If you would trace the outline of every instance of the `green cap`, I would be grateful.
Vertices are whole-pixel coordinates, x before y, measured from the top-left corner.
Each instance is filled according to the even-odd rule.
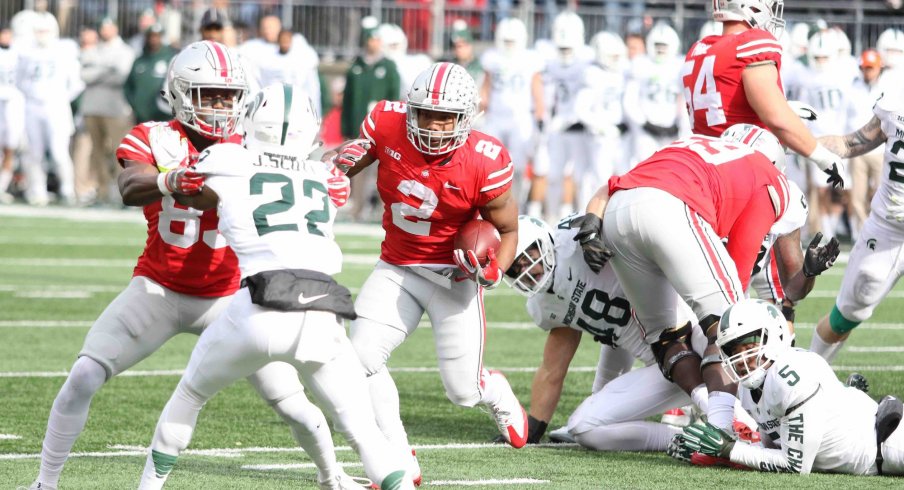
[[[375,17],[371,16],[368,16],[363,18],[361,22],[362,32],[362,39],[366,41],[373,37],[377,36],[377,30],[379,25],[379,21]]]
[[[450,39],[453,44],[458,41],[462,41],[470,43],[473,42],[473,37],[467,24],[463,19],[456,19],[451,26],[451,30]]]

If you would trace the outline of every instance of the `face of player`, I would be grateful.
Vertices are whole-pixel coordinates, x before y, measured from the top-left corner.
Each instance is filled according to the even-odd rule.
[[[229,116],[240,95],[240,91],[234,89],[214,88],[205,87],[192,91],[192,101],[196,109],[195,114],[198,119],[205,124],[214,127],[222,127],[227,124]]]
[[[755,341],[742,343],[734,347],[730,353],[732,357],[737,356],[743,353],[747,354],[743,356],[739,356],[737,360],[732,364],[737,374],[742,378],[753,372],[758,368],[762,366],[766,368],[771,361],[763,358],[759,355],[760,341]]]
[[[453,43],[453,50],[454,56],[456,60],[462,62],[466,62],[471,60],[473,56],[473,48],[471,44],[466,41],[462,40],[458,40]]]
[[[206,28],[201,29],[201,36],[202,40],[207,41],[212,41],[222,43],[224,39],[224,31],[222,27],[214,25],[214,26]]]
[[[9,28],[0,30],[0,48],[5,49],[9,47],[12,39],[12,32]]]
[[[292,33],[289,31],[282,31],[279,35],[277,43],[281,54],[286,54],[291,49],[292,45]]]
[[[424,110],[422,109],[417,111],[417,119],[418,127],[424,130],[435,132],[448,132],[448,134],[455,130],[458,114],[450,112]],[[427,141],[431,147],[437,147],[441,148],[451,143],[452,138],[448,136],[430,136]]]
[[[534,284],[539,283],[543,278],[545,270],[542,261],[539,261],[540,255],[538,247],[534,244],[528,248],[514,260],[510,267],[505,274],[512,278],[518,278],[527,268],[527,274],[532,279]]]
[[[643,54],[646,51],[644,39],[639,36],[628,36],[625,41],[627,49],[628,56],[629,60]]]
[[[881,66],[872,65],[870,66],[863,66],[860,68],[863,75],[864,80],[869,83],[871,83],[877,80],[881,72]]]

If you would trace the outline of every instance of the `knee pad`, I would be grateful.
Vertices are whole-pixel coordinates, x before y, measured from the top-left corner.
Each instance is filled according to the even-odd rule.
[[[392,351],[397,345],[401,344],[405,337],[405,332],[388,325],[365,318],[359,316],[352,324],[350,331],[350,341],[368,377],[383,369]],[[395,336],[401,338],[391,338]]]
[[[692,331],[692,324],[688,322],[682,326],[666,330],[661,333],[659,340],[650,345],[654,356],[661,369],[663,375],[667,380],[672,381],[671,372],[673,367],[680,361],[690,357],[695,357],[699,359],[699,355],[693,350],[690,344],[690,338]],[[670,350],[676,352],[667,358],[666,356]]]
[[[105,382],[107,378],[107,371],[102,365],[90,357],[82,356],[74,363],[67,380],[66,385],[73,396],[84,397],[92,397],[100,388]]]
[[[861,323],[846,319],[841,313],[835,304],[829,316],[829,323],[832,331],[840,335],[847,334]]]

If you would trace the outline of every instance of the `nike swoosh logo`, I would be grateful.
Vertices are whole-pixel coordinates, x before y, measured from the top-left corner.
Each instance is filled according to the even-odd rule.
[[[189,70],[196,72],[200,70],[200,67],[194,67],[196,68],[189,67],[185,67]]]
[[[300,293],[297,299],[299,303],[303,305],[308,304],[315,301],[323,298],[328,296],[328,294],[317,295],[310,297],[304,297],[304,293]]]
[[[461,189],[455,186],[450,184],[449,182],[445,182],[444,184],[444,188],[457,190],[461,190]]]

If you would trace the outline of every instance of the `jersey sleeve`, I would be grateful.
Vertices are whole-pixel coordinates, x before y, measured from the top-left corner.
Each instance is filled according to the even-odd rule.
[[[904,107],[902,103],[902,99],[893,92],[886,91],[876,102],[873,108],[873,112],[880,122],[882,132],[887,136],[896,134],[896,129],[904,128],[904,124],[898,121],[897,116],[902,114]]]
[[[771,62],[775,64],[777,68],[781,67],[782,48],[780,43],[768,32],[760,29],[752,29],[739,36],[738,43],[736,47],[735,56],[742,64],[747,65],[766,62]]]
[[[548,319],[544,313],[545,305],[545,297],[549,294],[544,292],[530,297],[527,301],[526,306],[528,312],[533,322],[541,329],[545,331],[549,331],[557,327],[561,327],[562,325]]]
[[[219,195],[230,194],[229,189],[238,178],[244,175],[244,170],[250,168],[247,163],[249,157],[248,152],[244,147],[231,143],[216,144],[203,151],[194,167],[195,171],[205,175],[204,185],[210,188]]]
[[[804,226],[808,216],[808,210],[807,199],[798,185],[791,181],[788,181],[789,191],[788,207],[780,219],[771,228],[770,233],[780,236],[787,235]]]
[[[404,109],[404,104],[395,101],[394,106],[388,105],[394,103],[384,100],[377,103],[361,124],[359,133],[359,137],[370,141],[371,146],[367,153],[375,159],[379,157],[376,148],[379,137],[378,132],[378,125],[381,119],[381,115],[385,112],[398,108]]]
[[[485,171],[481,180],[479,189],[478,206],[483,206],[506,192],[510,188],[514,174],[514,164],[508,151],[498,140],[480,140],[475,148],[479,155],[478,159]],[[495,147],[499,147],[498,152],[494,151]]]
[[[126,160],[155,165],[155,161],[150,147],[149,138],[149,131],[151,127],[158,123],[144,123],[134,126],[130,131],[122,140],[115,153],[118,162],[122,166]]]

